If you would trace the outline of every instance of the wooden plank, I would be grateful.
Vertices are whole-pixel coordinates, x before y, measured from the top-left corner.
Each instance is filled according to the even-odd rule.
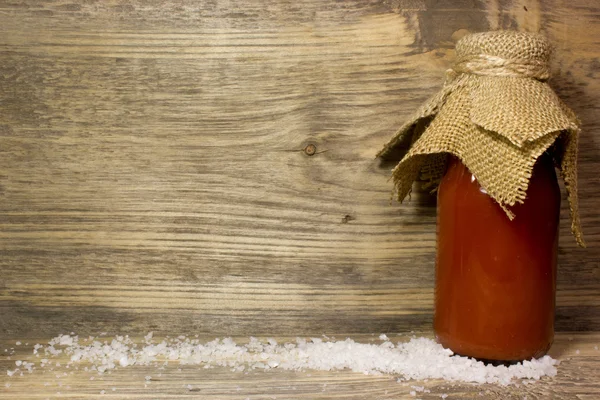
[[[3,291],[0,301],[6,306],[3,316],[7,329],[7,337],[35,337],[40,331],[61,332],[76,331],[82,335],[95,335],[100,331],[108,331],[114,334],[136,334],[146,329],[166,334],[192,331],[210,335],[236,335],[238,329],[254,335],[284,335],[293,332],[315,335],[325,332],[334,333],[342,326],[346,333],[387,332],[431,329],[433,293],[432,289],[404,288],[380,284],[375,288],[361,288],[354,285],[325,285],[318,287],[306,284],[264,283],[249,283],[240,279],[236,282],[199,285],[194,283],[164,286],[158,281],[152,284],[145,280],[144,285],[37,284],[29,285],[15,284]],[[562,288],[558,295],[557,330],[594,330],[600,323],[595,286]],[[295,327],[301,323],[302,329]]]
[[[435,196],[417,191],[406,205],[390,204],[389,164],[373,159],[379,148],[417,106],[442,85],[444,72],[452,64],[454,41],[469,31],[506,28],[545,32],[557,47],[552,85],[583,122],[580,174],[581,214],[589,249],[578,249],[569,234],[566,204],[562,212],[556,326],[559,331],[582,331],[559,334],[551,354],[562,360],[558,376],[530,386],[511,387],[454,385],[442,382],[420,382],[432,392],[419,394],[423,399],[450,398],[528,399],[598,399],[598,382],[600,314],[599,115],[600,6],[591,0],[440,1],[409,0],[324,2],[315,0],[294,4],[284,0],[228,2],[160,1],[0,1],[0,398],[149,398],[270,398],[412,398],[409,387],[388,376],[364,376],[346,372],[295,373],[280,371],[242,375],[224,369],[168,368],[145,388],[145,376],[155,372],[145,368],[123,369],[95,381],[82,370],[60,379],[50,374],[9,378],[2,373],[16,360],[2,349],[14,347],[19,358],[27,358],[33,344],[63,332],[143,335],[152,330],[161,335],[247,336],[348,335],[365,343],[381,332],[431,331],[435,229]],[[16,340],[29,343],[15,348]]]
[[[557,46],[552,85],[583,120],[580,174],[581,214],[589,249],[578,249],[569,234],[566,205],[562,213],[557,306],[557,330],[600,331],[599,133],[599,99],[600,6],[591,0],[490,2],[405,0],[324,2],[312,0],[297,5],[281,0],[267,2],[199,2],[33,1],[0,2],[0,340],[47,337],[71,330],[84,335],[105,332],[138,335],[152,329],[162,335],[196,332],[208,335],[280,335],[361,334],[430,330],[435,242],[435,197],[418,191],[406,205],[390,204],[389,164],[373,159],[376,151],[414,109],[442,85],[444,72],[452,63],[454,41],[467,31],[508,28],[545,32]],[[580,398],[593,398],[595,387],[577,382],[575,374],[551,389],[566,398],[583,386]],[[370,379],[351,377],[342,392],[353,398],[367,397]],[[598,359],[579,365],[592,376]],[[306,380],[307,391],[314,397],[319,383]],[[219,372],[206,381],[229,379]],[[304,151],[310,143],[316,147],[313,156]]]
[[[179,365],[178,361],[154,365],[119,368],[103,374],[83,369],[90,364],[74,365],[67,369],[68,358],[61,354],[49,365],[43,368],[39,367],[39,359],[33,356],[32,349],[35,343],[46,343],[39,338],[17,346],[14,341],[0,341],[0,348],[10,350],[0,354],[0,399],[31,399],[48,398],[92,399],[97,398],[142,399],[159,396],[163,399],[198,398],[207,399],[316,399],[440,399],[444,393],[448,399],[550,399],[558,400],[596,398],[599,392],[597,366],[600,361],[600,335],[596,333],[564,333],[557,336],[551,355],[561,360],[556,378],[544,378],[538,382],[508,386],[463,384],[431,380],[397,382],[398,376],[382,375],[365,375],[348,371],[308,371],[298,372],[275,369],[267,371],[247,370],[243,372],[234,372],[229,368],[204,368],[188,365]],[[15,370],[15,360],[35,362],[37,367],[32,373],[16,374],[10,378],[3,374],[5,369]],[[351,336],[356,341],[363,343],[380,343],[373,335]],[[294,338],[277,338],[281,344]],[[428,389],[417,392],[413,386]],[[239,338],[238,343],[244,343],[248,338]],[[393,335],[392,340],[404,340]],[[62,366],[56,366],[57,360]]]

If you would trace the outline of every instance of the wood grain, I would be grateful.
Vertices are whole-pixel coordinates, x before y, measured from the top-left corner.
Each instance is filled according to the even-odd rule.
[[[452,64],[454,42],[467,32],[506,28],[545,32],[556,46],[553,87],[583,121],[579,170],[581,214],[588,249],[579,249],[570,235],[566,201],[562,211],[557,304],[557,330],[600,332],[600,177],[600,79],[600,5],[590,0],[438,1],[413,0],[328,2],[309,0],[298,4],[284,0],[231,2],[58,0],[50,1],[0,1],[0,339],[50,338],[62,332],[142,335],[151,330],[160,335],[195,333],[214,336],[360,334],[431,330],[435,238],[435,196],[417,191],[405,205],[391,204],[390,163],[374,159],[375,154],[415,108],[442,85],[444,71]]]

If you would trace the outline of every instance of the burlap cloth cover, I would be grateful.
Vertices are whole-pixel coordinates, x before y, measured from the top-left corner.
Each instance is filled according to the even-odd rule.
[[[448,152],[459,157],[491,197],[503,208],[510,219],[515,218],[509,207],[524,201],[535,160],[548,149],[551,153],[566,185],[572,221],[571,229],[579,245],[584,246],[578,211],[577,184],[577,156],[580,125],[576,116],[557,96],[546,82],[549,77],[549,61],[551,46],[545,38],[536,34],[508,31],[493,31],[465,36],[456,45],[456,63],[447,73],[447,80],[442,90],[425,103],[400,129],[378,154],[383,158],[410,135],[412,142],[409,151],[394,169],[392,175],[400,202],[410,193],[414,181],[419,180],[437,184],[443,175]]]

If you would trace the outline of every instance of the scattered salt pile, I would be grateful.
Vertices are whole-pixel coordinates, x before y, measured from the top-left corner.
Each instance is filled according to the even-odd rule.
[[[520,379],[539,379],[544,376],[555,376],[557,361],[548,356],[508,366],[491,366],[469,358],[457,356],[430,339],[414,337],[407,342],[394,344],[384,335],[380,336],[381,344],[362,344],[349,339],[341,341],[332,341],[315,338],[308,340],[296,339],[295,343],[278,344],[273,338],[263,341],[251,337],[247,344],[237,344],[230,338],[218,339],[205,343],[182,336],[154,342],[151,332],[145,338],[143,343],[136,343],[128,337],[118,336],[110,341],[101,341],[91,337],[80,341],[77,335],[61,335],[51,340],[46,346],[36,345],[33,350],[36,357],[44,356],[39,366],[51,365],[49,358],[70,355],[68,365],[91,364],[91,370],[101,373],[117,368],[161,362],[178,362],[182,364],[201,365],[205,368],[227,367],[240,372],[254,369],[317,370],[339,370],[346,369],[366,374],[392,374],[401,376],[400,380],[411,380],[440,379],[452,381],[508,385]],[[7,373],[12,376],[18,369]],[[27,370],[34,366],[30,363]]]

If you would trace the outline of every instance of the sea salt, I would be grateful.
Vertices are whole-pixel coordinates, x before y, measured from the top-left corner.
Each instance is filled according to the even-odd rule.
[[[280,344],[273,339],[261,340],[251,337],[247,344],[238,344],[231,338],[216,339],[205,343],[182,336],[156,341],[151,333],[144,337],[143,343],[136,343],[128,336],[118,336],[111,340],[101,341],[91,338],[80,341],[77,335],[59,335],[44,346],[36,347],[39,352],[43,351],[46,357],[40,361],[40,366],[50,365],[50,358],[64,353],[69,356],[66,367],[81,364],[91,364],[91,368],[85,370],[107,373],[118,367],[131,367],[137,365],[163,365],[177,361],[181,365],[196,365],[204,368],[225,367],[244,374],[249,369],[269,370],[274,369],[298,371],[319,370],[324,371],[349,370],[359,373],[374,375],[388,374],[400,376],[399,381],[437,379],[452,381],[508,385],[524,379],[537,380],[544,376],[555,376],[557,361],[548,356],[523,362],[509,366],[492,366],[476,360],[455,355],[431,339],[414,337],[407,342],[392,343],[385,334],[380,336],[381,344],[362,344],[349,339],[337,341],[319,338],[305,339],[299,338],[294,342]],[[423,386],[412,386],[412,393],[429,393]],[[31,373],[35,364],[21,362]],[[151,375],[146,375],[145,384],[151,383]],[[10,377],[18,370],[6,372]]]
[[[430,393],[430,390],[425,388],[424,386],[411,386],[411,388],[415,390],[417,392]]]

